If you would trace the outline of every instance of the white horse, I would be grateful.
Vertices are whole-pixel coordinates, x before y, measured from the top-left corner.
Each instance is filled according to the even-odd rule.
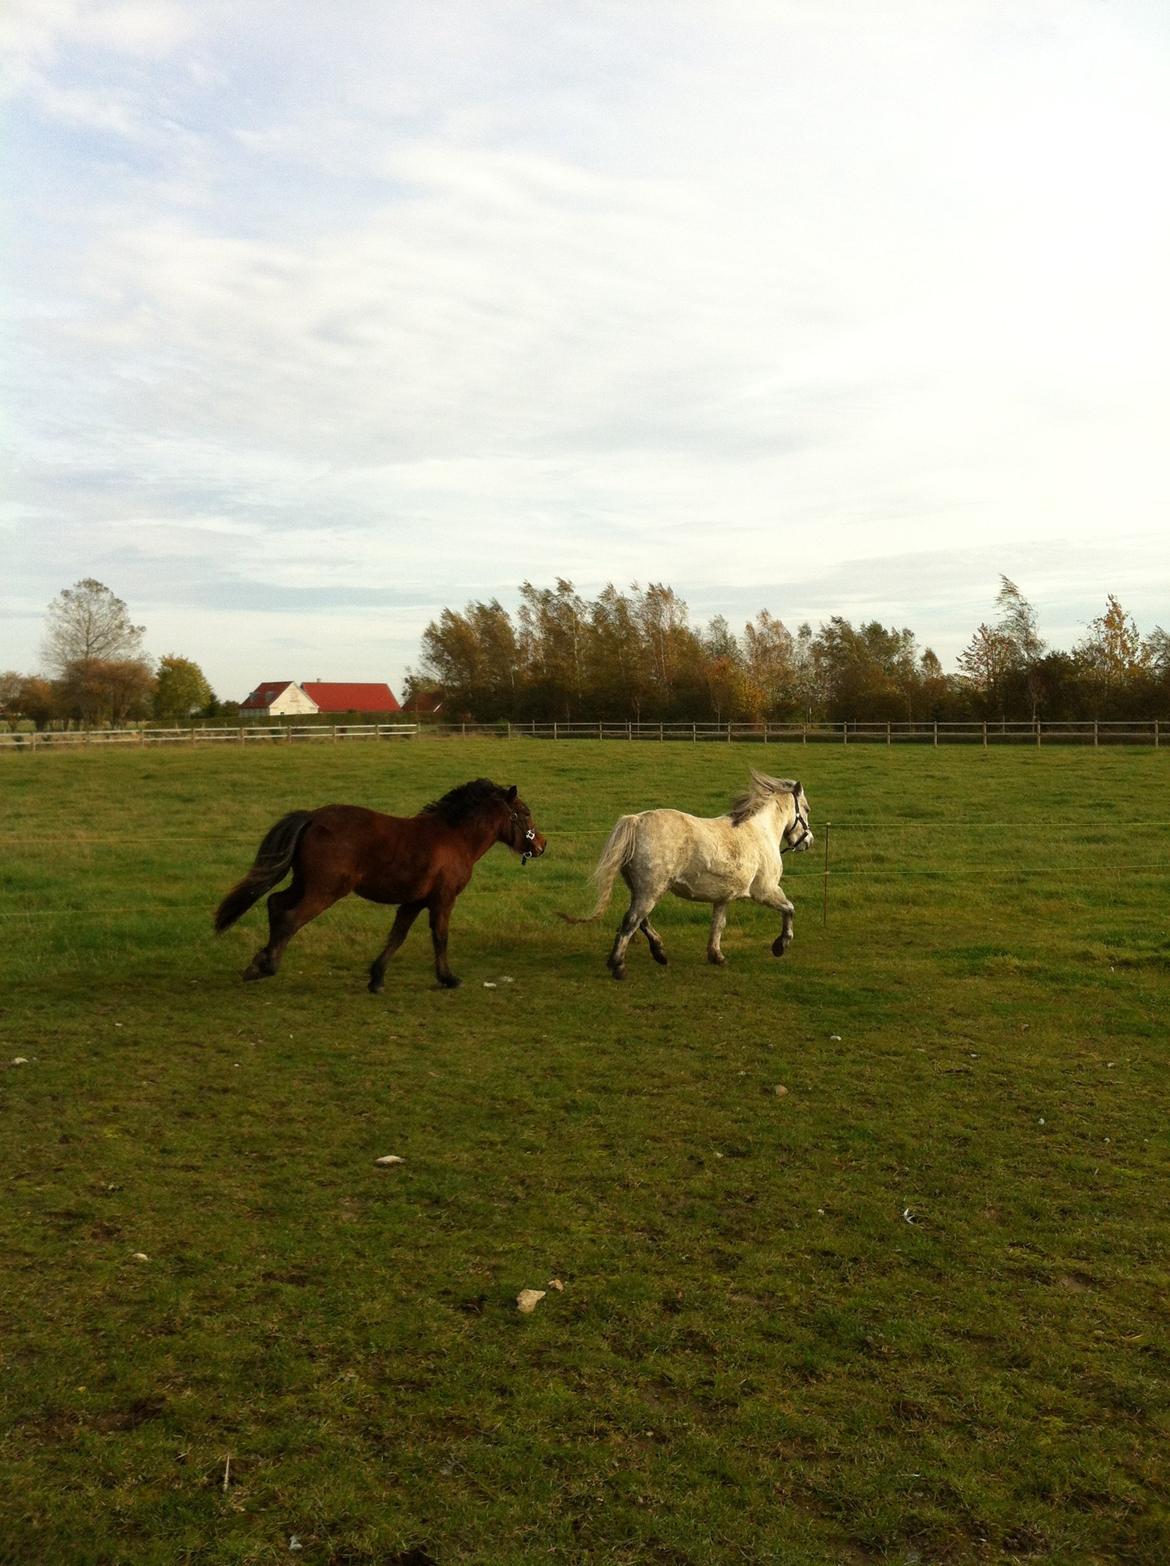
[[[610,900],[619,871],[631,892],[631,904],[621,923],[607,963],[615,979],[626,978],[625,956],[630,940],[639,929],[646,935],[653,958],[664,966],[668,960],[659,934],[649,923],[649,915],[668,890],[685,899],[714,904],[707,950],[708,961],[721,966],[726,961],[720,943],[730,901],[747,898],[782,913],[782,930],[772,945],[773,955],[782,956],[792,940],[794,907],[780,889],[782,853],[807,850],[813,843],[807,798],[798,780],[777,780],[752,769],[750,789],[734,801],[727,815],[704,819],[666,807],[618,818],[592,876],[599,890],[594,912],[582,918],[562,915],[571,924],[599,920]]]

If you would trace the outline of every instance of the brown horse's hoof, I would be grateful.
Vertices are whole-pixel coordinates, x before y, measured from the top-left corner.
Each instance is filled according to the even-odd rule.
[[[625,966],[617,966],[610,964],[613,979],[620,981],[625,980],[627,975]]]
[[[661,946],[651,946],[651,954],[654,961],[661,966],[668,966],[668,957],[664,950]]]
[[[727,959],[725,955],[720,952],[716,952],[708,951],[707,959],[710,964],[719,967],[726,965]]]
[[[367,987],[369,993],[376,995],[381,994],[384,989],[384,983],[371,978]]]
[[[270,967],[261,965],[254,959],[242,973],[242,977],[245,982],[250,982],[273,976],[275,971]]]
[[[460,988],[462,981],[452,974],[438,978],[441,987],[448,989]]]
[[[772,943],[771,950],[773,956],[778,958],[783,956],[786,952],[790,941],[786,942],[783,937],[779,937]]]

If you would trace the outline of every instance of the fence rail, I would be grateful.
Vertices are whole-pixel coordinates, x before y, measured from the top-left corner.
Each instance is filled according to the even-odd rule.
[[[57,750],[93,746],[113,746],[143,748],[161,744],[185,744],[193,746],[228,743],[246,745],[314,741],[332,742],[361,739],[407,739],[417,736],[418,724],[340,724],[291,726],[249,725],[226,727],[155,728],[0,733],[0,750]]]
[[[0,732],[0,751],[62,750],[88,746],[127,746],[237,744],[244,746],[304,742],[335,742],[366,739],[382,740],[479,738],[709,743],[916,745],[1020,746],[1137,744],[1158,747],[1169,728],[1163,719],[1011,722],[993,722],[653,723],[625,721],[421,725],[415,724],[340,724],[205,726],[33,732]]]
[[[1126,743],[1158,746],[1168,727],[1161,719],[1105,721],[1101,720],[1014,722],[863,722],[655,723],[619,722],[506,724],[507,737],[657,741],[720,742],[874,744],[947,744],[1002,745],[1082,744],[1091,746]],[[498,728],[463,724],[464,733],[496,733]]]

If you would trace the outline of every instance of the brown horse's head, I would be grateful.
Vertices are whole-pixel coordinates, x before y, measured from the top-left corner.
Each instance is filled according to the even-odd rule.
[[[512,785],[504,791],[505,802],[510,813],[507,825],[501,833],[501,840],[521,856],[522,867],[531,858],[543,855],[547,846],[547,840],[536,828],[530,809],[519,796],[516,786]]]

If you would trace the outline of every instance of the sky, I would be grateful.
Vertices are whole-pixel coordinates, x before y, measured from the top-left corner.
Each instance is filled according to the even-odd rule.
[[[0,108],[3,118],[3,488],[0,492],[0,669],[39,670],[46,607],[64,586],[94,576],[125,600],[151,654],[191,657],[226,700],[272,678],[401,681],[437,613],[568,577],[582,593],[661,580],[686,599],[694,625],[722,613],[735,630],[765,607],[791,627],[837,615],[911,628],[949,667],[993,605],[1002,574],[1017,582],[1051,645],[1070,649],[1114,592],[1145,633],[1170,620],[1170,9],[1160,0],[450,0],[8,0],[0,17]]]

